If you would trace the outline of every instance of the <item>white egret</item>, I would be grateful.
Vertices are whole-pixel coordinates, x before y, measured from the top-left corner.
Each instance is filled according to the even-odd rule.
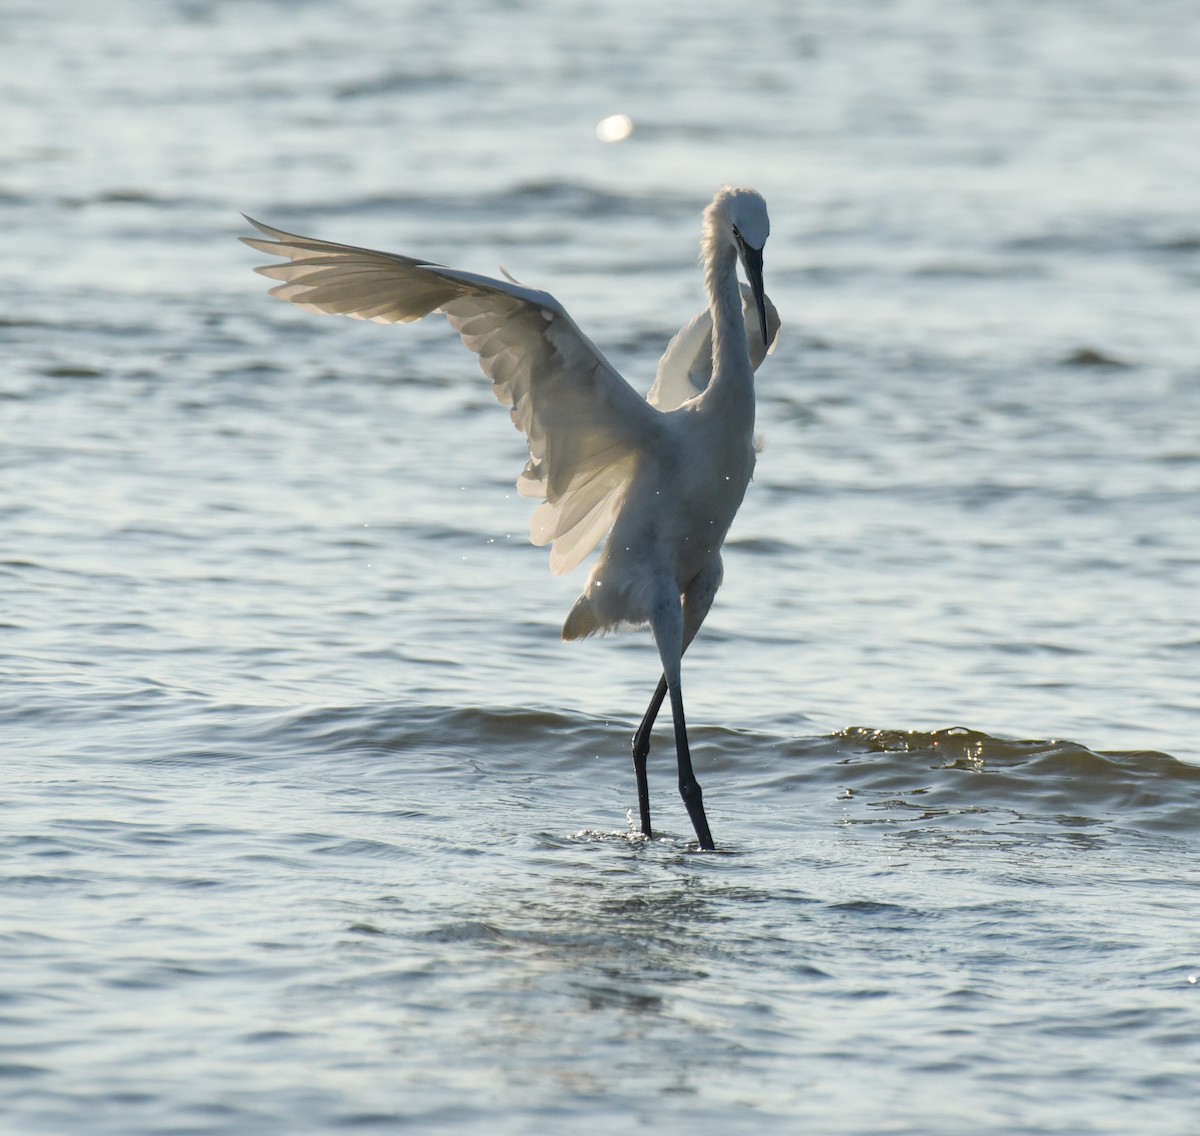
[[[646,767],[651,727],[668,692],[672,707],[680,792],[702,849],[715,848],[690,758],[681,686],[681,658],[704,621],[723,578],[721,547],[755,468],[753,373],[774,343],[780,320],[763,291],[762,256],[770,225],[763,197],[752,189],[724,187],[704,211],[701,253],[709,305],[668,346],[647,402],[636,394],[549,293],[422,260],[289,234],[246,218],[268,238],[242,237],[245,244],[287,260],[256,270],[282,282],[270,292],[307,310],[387,323],[413,322],[435,311],[443,313],[491,378],[496,396],[528,439],[530,458],[517,483],[521,495],[543,499],[530,520],[533,543],[551,545],[551,568],[557,575],[578,565],[608,533],[604,547],[562,629],[564,639],[650,624],[664,672],[632,742],[642,833],[652,837]],[[750,286],[738,284],[739,260]]]

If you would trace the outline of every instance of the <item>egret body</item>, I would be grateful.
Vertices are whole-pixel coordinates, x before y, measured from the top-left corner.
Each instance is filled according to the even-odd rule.
[[[578,639],[599,632],[650,625],[661,660],[663,675],[632,742],[642,833],[652,836],[646,768],[651,729],[664,700],[670,695],[681,794],[702,849],[714,846],[689,751],[681,683],[681,658],[702,625],[722,580],[721,547],[751,478],[755,461],[754,371],[774,344],[780,320],[763,291],[762,256],[770,225],[764,200],[755,190],[725,187],[704,211],[701,253],[709,306],[679,332],[664,354],[649,400],[643,400],[585,336],[557,300],[545,292],[400,255],[297,236],[251,221],[269,239],[242,237],[251,246],[287,260],[256,270],[281,282],[270,293],[309,310],[387,323],[415,321],[434,311],[441,311],[473,352],[529,444],[530,458],[517,483],[520,494],[543,500],[531,518],[531,540],[551,546],[551,568],[557,575],[578,565],[607,534],[603,549],[563,627],[563,639]],[[749,286],[738,283],[739,262]]]

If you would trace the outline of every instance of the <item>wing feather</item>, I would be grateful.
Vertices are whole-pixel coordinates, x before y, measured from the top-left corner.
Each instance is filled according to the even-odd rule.
[[[647,397],[647,402],[665,412],[675,409],[707,388],[712,376],[712,324],[710,311],[706,308],[698,314],[673,337],[659,363],[654,384]],[[764,344],[752,292],[748,285],[741,283],[740,287],[752,367],[756,370],[777,345],[780,326],[778,311],[768,297],[765,302],[770,342]]]
[[[545,498],[531,520],[531,539],[538,544],[552,543],[551,569],[558,574],[579,564],[610,528],[641,454],[653,448],[662,428],[661,415],[632,389],[549,293],[404,256],[290,234],[247,218],[266,238],[242,237],[247,245],[287,261],[257,268],[259,273],[282,282],[270,294],[309,310],[386,323],[412,322],[438,310],[446,316],[493,383],[493,391],[527,438],[531,457],[517,483],[521,495]]]

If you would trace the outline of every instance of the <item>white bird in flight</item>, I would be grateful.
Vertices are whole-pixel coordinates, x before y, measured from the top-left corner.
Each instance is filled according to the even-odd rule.
[[[496,396],[528,439],[530,458],[517,483],[521,495],[543,499],[531,518],[531,540],[538,545],[551,544],[550,569],[558,575],[578,565],[607,534],[605,545],[563,627],[564,640],[650,624],[664,672],[632,742],[642,834],[652,837],[646,769],[651,729],[668,692],[672,708],[680,791],[702,850],[714,847],[688,745],[681,685],[681,658],[702,624],[723,578],[721,546],[746,491],[756,461],[754,371],[774,346],[780,319],[763,291],[762,260],[770,223],[763,197],[753,189],[724,187],[703,213],[701,256],[709,305],[672,339],[659,365],[654,386],[645,400],[622,378],[550,293],[413,258],[299,236],[247,219],[268,238],[242,237],[245,244],[288,261],[255,269],[282,282],[270,294],[312,311],[388,323],[408,323],[437,311],[445,315],[491,379]],[[737,263],[741,263],[749,287],[738,282]]]

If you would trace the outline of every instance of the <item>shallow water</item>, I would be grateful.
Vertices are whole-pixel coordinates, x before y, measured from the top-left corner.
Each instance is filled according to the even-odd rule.
[[[1199,28],[1185,5],[768,4],[730,14],[711,6],[342,3],[8,6],[3,26],[0,305],[0,709],[8,777],[0,808],[0,1117],[17,1133],[555,1132],[612,1124],[669,1132],[1194,1133],[1200,952],[1196,935],[1200,620],[1200,322]],[[726,550],[726,584],[684,670],[696,758],[719,854],[694,855],[661,727],[650,767],[658,840],[632,837],[628,736],[658,674],[644,635],[565,645],[556,636],[582,577],[550,578],[513,485],[524,451],[473,362],[443,325],[388,328],[314,317],[267,299],[237,212],[296,230],[515,275],[552,291],[641,390],[667,338],[702,304],[695,254],[699,210],[722,181],[757,184],[773,210],[766,276],[785,334],[757,381],[765,451]],[[634,119],[627,142],[599,143],[595,123],[617,111]]]

